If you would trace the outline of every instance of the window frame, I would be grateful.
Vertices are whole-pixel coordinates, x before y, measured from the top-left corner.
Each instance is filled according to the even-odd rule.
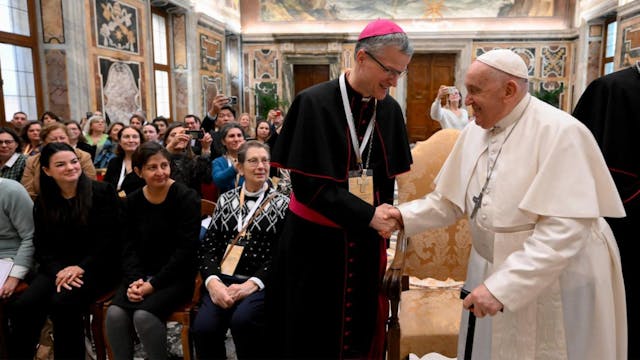
[[[172,68],[171,64],[172,62],[171,51],[172,47],[170,41],[170,15],[163,9],[154,7],[152,10],[152,17],[154,14],[165,18],[165,28],[166,54],[167,64],[155,63],[155,46],[152,45],[152,58],[153,64],[152,68],[154,103],[155,117],[159,116],[158,111],[158,99],[156,91],[156,71],[167,72],[168,85],[169,115],[161,114],[164,116],[168,116],[169,119],[174,119],[173,109],[172,88],[173,77],[172,76]],[[153,37],[155,33],[152,25],[152,44],[154,44]]]
[[[29,48],[31,49],[33,66],[34,80],[34,89],[35,93],[37,114],[26,114],[33,119],[39,119],[39,114],[43,112],[43,98],[40,69],[39,49],[38,42],[38,32],[36,20],[37,14],[35,1],[26,0],[27,4],[29,27],[29,36],[0,31],[0,43]],[[8,123],[4,116],[5,110],[3,84],[3,80],[0,72],[0,126],[6,126]]]
[[[602,76],[606,75],[605,72],[605,65],[609,63],[613,63],[615,70],[615,54],[616,50],[615,50],[617,39],[617,20],[616,16],[612,16],[605,19],[603,26],[602,51],[601,58],[600,75]],[[608,45],[609,27],[610,23],[616,23],[616,35],[613,39],[614,52],[612,56],[608,57],[606,55]]]

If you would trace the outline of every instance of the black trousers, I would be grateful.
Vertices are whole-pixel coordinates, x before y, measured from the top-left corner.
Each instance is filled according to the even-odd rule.
[[[54,351],[56,359],[85,359],[84,325],[83,318],[87,312],[89,304],[112,288],[114,283],[104,276],[94,276],[86,271],[83,277],[84,286],[70,290],[63,289],[58,293],[55,286],[55,279],[43,273],[38,273],[24,293],[8,304],[9,332],[8,350],[10,359],[33,359],[41,330],[48,315],[52,320],[54,332]]]

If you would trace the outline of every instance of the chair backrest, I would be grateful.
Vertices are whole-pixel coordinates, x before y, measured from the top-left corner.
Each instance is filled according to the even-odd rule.
[[[201,216],[212,216],[216,206],[216,203],[210,200],[205,199],[201,199]]]
[[[421,278],[429,277],[440,280],[445,280],[449,278],[460,281],[465,279],[469,253],[471,246],[471,238],[466,216],[449,227],[434,229],[412,236],[409,242],[405,258],[404,274]],[[445,129],[437,132],[425,141],[417,143],[412,150],[413,162],[410,172],[398,176],[398,199],[401,203],[420,198],[429,193],[435,188],[433,181],[444,163],[459,135],[459,130],[453,129]]]

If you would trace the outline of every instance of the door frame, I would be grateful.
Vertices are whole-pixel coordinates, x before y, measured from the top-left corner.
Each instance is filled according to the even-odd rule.
[[[329,78],[334,79],[338,77],[341,71],[340,66],[340,54],[307,55],[289,54],[284,54],[282,67],[283,71],[283,89],[282,94],[285,102],[289,104],[293,101],[295,88],[293,82],[295,79],[293,78],[294,72],[294,65],[329,65]]]
[[[463,104],[466,94],[466,89],[464,86],[464,76],[472,61],[472,55],[473,41],[470,39],[450,39],[442,40],[442,35],[438,35],[437,39],[435,35],[427,36],[418,35],[415,37],[412,36],[411,43],[414,49],[414,53],[419,54],[444,53],[453,53],[456,55],[454,76],[456,80],[454,85],[460,90],[463,98]],[[398,86],[394,97],[402,107],[406,124],[407,95],[407,82],[406,77],[398,81]]]

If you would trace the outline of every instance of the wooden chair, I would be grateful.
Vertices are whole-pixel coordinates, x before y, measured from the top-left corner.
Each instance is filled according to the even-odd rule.
[[[432,352],[455,358],[457,353],[457,342],[462,306],[459,287],[421,288],[409,288],[409,276],[423,279],[428,277],[442,281],[449,279],[461,282],[465,279],[469,253],[471,246],[471,239],[466,218],[446,228],[433,229],[407,239],[401,232],[396,243],[395,256],[384,277],[383,288],[389,298],[391,312],[387,331],[388,360],[406,359],[411,352],[421,357]],[[451,150],[459,134],[459,130],[447,129],[439,131],[427,140],[416,145],[412,151],[414,163],[410,172],[398,177],[398,196],[400,204],[421,197],[434,190],[433,181]]]
[[[216,206],[216,203],[213,201],[205,199],[201,199],[201,216],[205,217],[206,216],[212,216]]]

